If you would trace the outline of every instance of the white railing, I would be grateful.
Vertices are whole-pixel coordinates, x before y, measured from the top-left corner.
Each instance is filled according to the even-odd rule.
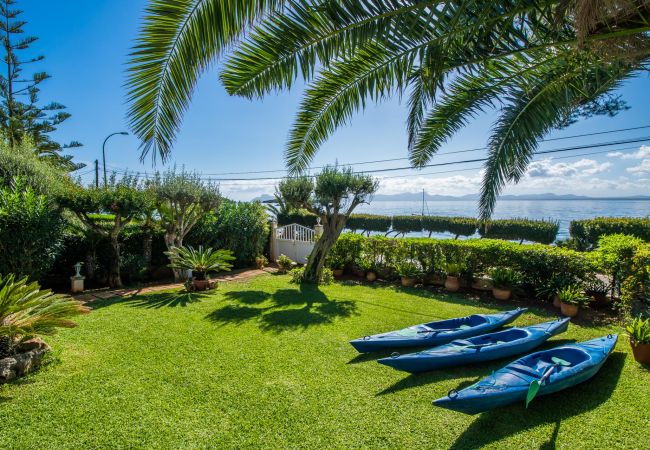
[[[282,240],[290,241],[307,242],[315,242],[315,230],[298,224],[291,224],[277,228],[277,239]]]

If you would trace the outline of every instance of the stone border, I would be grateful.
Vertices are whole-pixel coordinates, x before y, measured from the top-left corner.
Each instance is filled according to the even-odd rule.
[[[39,368],[43,358],[51,349],[44,341],[39,338],[35,338],[24,342],[19,345],[19,350],[21,353],[1,359],[0,360],[0,384],[6,383],[33,371]]]

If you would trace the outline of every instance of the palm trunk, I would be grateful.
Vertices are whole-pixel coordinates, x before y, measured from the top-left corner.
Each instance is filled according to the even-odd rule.
[[[147,274],[151,274],[152,256],[152,250],[153,236],[151,231],[148,227],[145,231],[143,239],[143,257],[145,264]]]

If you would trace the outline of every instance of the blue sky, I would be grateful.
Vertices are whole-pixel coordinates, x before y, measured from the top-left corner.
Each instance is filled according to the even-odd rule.
[[[26,31],[40,38],[32,49],[47,56],[40,68],[54,76],[42,86],[42,101],[59,101],[66,105],[72,116],[55,135],[60,141],[79,140],[86,146],[76,151],[77,159],[90,164],[97,158],[101,159],[101,145],[104,137],[115,131],[127,130],[124,79],[127,56],[140,24],[146,0],[67,0],[60,2],[45,0],[20,0],[18,6],[25,10]],[[205,74],[198,87],[173,153],[173,164],[206,174],[262,170],[282,169],[284,144],[300,98],[300,90],[271,95],[259,102],[228,96],[218,81],[216,69]],[[650,147],[635,146],[603,147],[563,154],[561,159],[543,159],[533,164],[526,179],[520,185],[508,187],[507,193],[532,193],[549,192],[607,196],[648,194],[650,186]],[[315,166],[334,162],[347,163],[406,157],[405,106],[395,99],[358,114],[349,126],[340,130],[325,144],[314,162]],[[425,188],[429,193],[458,195],[477,192],[480,185],[480,171],[475,163],[438,169],[408,170],[382,174],[381,189],[383,193],[415,192]],[[650,79],[644,75],[627,83],[620,92],[632,108],[614,118],[596,118],[580,122],[554,134],[550,138],[639,126],[649,125]],[[448,152],[485,146],[493,117],[485,113],[445,146],[434,162],[441,162],[483,157],[484,151],[444,156]],[[115,136],[107,146],[107,163],[109,167],[140,172],[155,170],[149,160],[144,165],[139,162],[139,143],[135,137]],[[273,181],[248,181],[244,182],[221,182],[222,191],[230,197],[245,200],[261,194],[273,192]],[[650,136],[650,128],[639,131],[543,143],[542,150],[600,142]],[[405,160],[355,167],[369,170],[407,165]],[[607,153],[566,158],[570,154],[580,155],[598,151]],[[92,174],[85,174],[84,180],[91,181]]]

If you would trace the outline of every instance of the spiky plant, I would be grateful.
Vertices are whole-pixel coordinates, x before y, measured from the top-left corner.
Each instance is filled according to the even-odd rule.
[[[14,275],[0,276],[0,336],[5,344],[8,343],[12,344],[18,340],[40,335],[53,335],[58,328],[71,328],[77,326],[70,318],[81,314],[88,313],[90,309],[72,298],[54,294],[49,290],[41,290],[36,282],[28,282],[27,278],[16,279]]]
[[[202,245],[195,249],[191,246],[185,247],[175,247],[171,250],[165,253],[169,258],[171,262],[170,267],[181,270],[192,270],[194,277],[198,280],[203,280],[207,274],[213,272],[226,271],[230,271],[232,267],[231,261],[235,260],[232,251],[223,249],[215,250],[211,248],[204,249]]]
[[[299,76],[309,83],[284,155],[291,174],[304,171],[324,141],[368,103],[394,96],[408,95],[408,127],[410,160],[414,167],[425,167],[442,145],[479,113],[496,107],[499,111],[488,143],[489,151],[481,197],[482,218],[490,216],[503,185],[521,180],[541,138],[553,129],[570,123],[577,115],[612,114],[626,106],[613,93],[622,81],[645,69],[650,59],[650,0],[502,0],[489,2],[474,0],[442,1],[370,0],[151,0],[141,34],[131,60],[129,80],[130,115],[133,129],[143,142],[143,152],[167,158],[198,78],[217,59],[233,48],[221,77],[229,93],[250,98],[263,96],[278,89],[290,88]]]

